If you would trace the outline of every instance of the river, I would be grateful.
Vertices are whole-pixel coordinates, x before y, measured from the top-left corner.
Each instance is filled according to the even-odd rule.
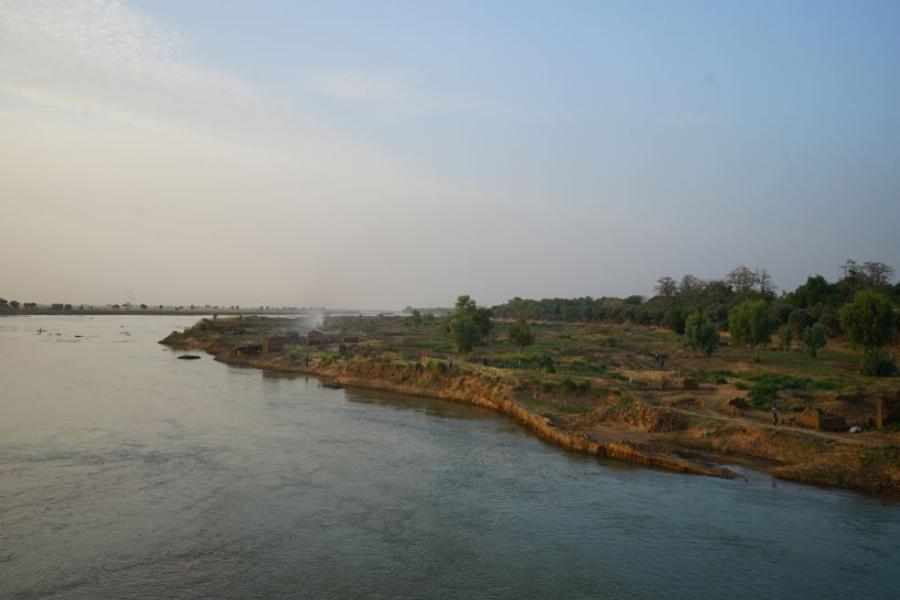
[[[479,408],[391,394],[323,388],[315,378],[290,377],[223,365],[207,357],[187,362],[156,342],[172,330],[192,324],[196,318],[154,316],[0,317],[0,599],[261,598],[716,598],[896,598],[900,584],[900,504],[856,494],[778,482],[758,474],[743,482],[681,475],[566,453],[538,440],[507,419]]]

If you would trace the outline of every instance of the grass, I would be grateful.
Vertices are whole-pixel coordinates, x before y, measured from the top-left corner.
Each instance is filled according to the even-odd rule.
[[[751,403],[755,408],[762,409],[768,408],[779,392],[789,390],[795,391],[800,390],[833,390],[841,387],[837,383],[827,380],[817,380],[806,377],[801,377],[779,374],[751,374],[746,377],[755,383],[749,394]]]

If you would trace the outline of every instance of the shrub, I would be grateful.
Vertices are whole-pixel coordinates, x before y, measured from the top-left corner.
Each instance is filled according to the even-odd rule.
[[[816,357],[818,350],[824,347],[826,343],[826,339],[825,328],[819,323],[815,323],[804,330],[802,341],[808,352],[811,357]]]
[[[521,348],[531,345],[534,341],[534,336],[529,327],[524,315],[519,315],[514,323],[509,326],[509,338],[512,343]]]
[[[868,376],[885,377],[892,377],[898,375],[898,369],[896,364],[890,354],[883,350],[872,350],[864,352],[861,364],[861,374]]]
[[[685,318],[684,313],[681,307],[677,305],[674,305],[669,308],[666,314],[666,324],[670,330],[679,335],[683,335],[685,332]]]
[[[687,318],[685,325],[685,337],[689,346],[702,351],[708,356],[712,354],[718,346],[719,340],[719,336],[715,327],[703,314],[698,311]]]

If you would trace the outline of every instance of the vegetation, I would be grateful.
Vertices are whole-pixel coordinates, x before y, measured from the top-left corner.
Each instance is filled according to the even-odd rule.
[[[508,332],[510,341],[518,347],[522,348],[530,345],[534,343],[534,336],[532,333],[524,316],[520,315],[510,327]]]
[[[685,332],[685,316],[682,308],[678,305],[672,305],[668,310],[666,314],[666,325],[675,333],[682,336]]]
[[[448,337],[459,352],[466,353],[470,352],[474,347],[482,344],[485,336],[490,332],[492,326],[490,321],[491,315],[491,310],[477,306],[476,302],[467,295],[463,295],[458,297],[454,311],[446,317],[445,328]]]
[[[863,348],[864,355],[861,367],[863,374],[874,376],[891,376],[896,374],[897,370],[892,358],[883,349],[892,342],[894,337],[894,310],[887,298],[880,294],[869,290],[860,290],[855,295],[853,301],[843,306],[839,312],[840,325],[848,340],[853,344]]]
[[[779,328],[778,333],[781,350],[787,352],[791,350],[792,343],[794,332],[793,328],[789,325],[784,325]]]
[[[804,330],[802,341],[810,357],[816,357],[819,350],[825,347],[826,343],[825,327],[820,323],[815,323]]]
[[[729,323],[732,341],[735,345],[749,347],[756,350],[760,345],[767,344],[771,337],[773,326],[766,303],[762,300],[748,300],[732,309],[729,315]]]
[[[700,350],[709,357],[715,351],[718,346],[719,340],[719,334],[715,327],[703,314],[698,311],[687,318],[685,326],[685,337],[688,344],[692,348]]]

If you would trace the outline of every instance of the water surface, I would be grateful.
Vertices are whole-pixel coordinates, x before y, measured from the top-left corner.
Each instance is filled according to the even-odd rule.
[[[900,577],[900,506],[865,496],[776,482],[762,476],[743,482],[680,475],[565,453],[534,438],[505,418],[477,408],[390,394],[322,388],[314,378],[278,376],[203,360],[185,361],[155,341],[194,317],[0,317],[0,599],[263,598],[896,598]]]

